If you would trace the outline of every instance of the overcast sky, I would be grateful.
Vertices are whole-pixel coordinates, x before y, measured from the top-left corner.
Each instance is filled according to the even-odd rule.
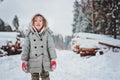
[[[12,26],[12,21],[15,15],[19,16],[20,26],[23,30],[23,27],[29,23],[34,14],[39,13],[40,13],[45,16],[48,21],[49,26],[54,32],[63,34],[67,35],[65,34],[71,34],[72,32],[72,22],[73,18],[72,20],[73,14],[72,12],[73,8],[73,4],[74,0],[5,0],[1,3],[0,4],[0,18]]]

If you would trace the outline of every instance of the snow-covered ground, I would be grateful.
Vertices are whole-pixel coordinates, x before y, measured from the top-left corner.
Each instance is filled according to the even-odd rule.
[[[51,80],[119,80],[120,78],[120,57],[119,59],[120,54],[120,50],[117,52],[113,52],[111,49],[107,51],[106,52],[104,55],[101,55],[97,54],[96,56],[88,57],[80,57],[80,55],[75,53],[71,51],[64,50],[60,50],[56,49],[57,55],[58,56],[57,61],[57,67],[55,71],[54,72],[50,72],[50,76]],[[21,55],[14,55],[12,56],[8,56],[0,57],[0,80],[29,80],[31,79],[31,75],[28,73],[24,73],[21,68]],[[105,39],[105,38],[106,37],[102,38]],[[114,39],[109,39],[112,40]],[[88,44],[87,42],[86,44]],[[116,42],[117,44],[117,41]]]
[[[5,44],[9,41],[12,41],[13,45],[15,43],[17,35],[19,35],[19,33],[13,32],[0,32],[0,47],[3,45],[7,45]]]
[[[57,62],[57,67],[55,71],[53,72],[51,72],[50,76],[51,80],[119,80],[120,78],[120,60],[119,55],[120,57],[120,53],[112,53],[112,51],[110,51],[107,53],[103,55],[100,55],[88,58],[86,57],[81,57],[77,54],[71,51],[64,51],[56,50],[57,52],[57,57],[58,55]],[[20,60],[21,55],[15,55],[13,56],[9,56],[1,57],[0,60],[0,80],[30,80],[31,77],[29,73],[24,73],[21,68],[21,58]]]

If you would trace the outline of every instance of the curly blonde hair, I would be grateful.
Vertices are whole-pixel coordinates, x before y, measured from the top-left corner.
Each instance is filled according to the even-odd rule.
[[[45,29],[46,31],[48,28],[48,24],[46,18],[42,15],[38,13],[39,14],[35,14],[32,19],[31,24],[32,22],[32,26],[33,26],[35,18],[39,16],[42,17],[43,22],[43,26]]]

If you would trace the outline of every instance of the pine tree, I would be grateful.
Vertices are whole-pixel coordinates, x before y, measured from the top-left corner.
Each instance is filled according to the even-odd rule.
[[[70,42],[72,38],[72,36],[65,36],[64,44],[65,48],[65,49],[69,49]]]
[[[60,49],[64,49],[64,45],[63,36],[60,34],[56,34],[58,35],[54,35],[55,45],[56,48]]]
[[[85,1],[81,0],[81,2],[79,2],[76,0],[74,3],[74,13],[73,26],[73,33],[84,32],[92,32],[91,23],[91,13],[90,0],[83,0]]]
[[[73,17],[73,22],[72,26],[73,26],[72,32],[75,33],[76,33],[76,29],[77,31],[76,26],[78,22],[79,10],[79,4],[77,0],[75,0],[73,7],[74,7],[73,14],[74,14]]]
[[[0,4],[1,3],[5,0],[0,0]]]
[[[74,12],[73,27],[73,33],[82,32],[92,32],[100,34],[113,35],[115,39],[116,38],[118,37],[116,36],[120,36],[120,0],[91,0],[93,1],[87,0],[81,0],[81,2],[79,2],[76,0],[74,3]]]
[[[4,24],[5,24],[3,20],[1,18],[0,21],[0,31],[4,31]]]
[[[119,7],[120,3],[120,0],[94,0],[94,4],[95,8],[94,6],[95,12],[94,10],[95,18],[95,27],[94,28],[95,32],[101,34],[114,35],[114,39],[115,37],[116,39],[117,35],[120,35],[120,26],[119,28],[120,24],[119,22],[120,22],[119,18],[120,19],[119,17],[120,13],[120,8],[119,10],[120,5]]]
[[[113,18],[113,34],[115,39],[118,37],[116,36],[120,36],[120,0],[116,0],[114,1],[113,2],[113,11],[111,12],[113,12],[112,16]]]
[[[12,29],[10,25],[6,23],[1,19],[0,20],[0,31],[8,31],[6,32],[11,31],[12,31]]]
[[[80,7],[81,7],[81,11],[80,12],[81,12],[81,14],[79,14],[82,17],[82,21],[79,21],[80,29],[81,32],[92,32],[92,25],[91,25],[91,13],[92,11],[91,11],[91,4],[90,4],[90,0],[84,0],[85,1],[81,0],[81,4],[80,4],[81,6]],[[81,15],[82,14],[82,15]],[[80,17],[79,18],[80,18]]]
[[[13,24],[16,30],[17,31],[18,31],[19,25],[19,21],[17,16],[15,15],[14,19],[13,20]]]

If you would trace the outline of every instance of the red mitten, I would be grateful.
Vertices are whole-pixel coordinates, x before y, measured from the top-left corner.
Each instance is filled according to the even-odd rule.
[[[27,72],[27,63],[28,62],[24,61],[22,63],[22,70],[25,72]]]
[[[56,61],[54,60],[52,60],[51,63],[52,70],[56,69]]]

